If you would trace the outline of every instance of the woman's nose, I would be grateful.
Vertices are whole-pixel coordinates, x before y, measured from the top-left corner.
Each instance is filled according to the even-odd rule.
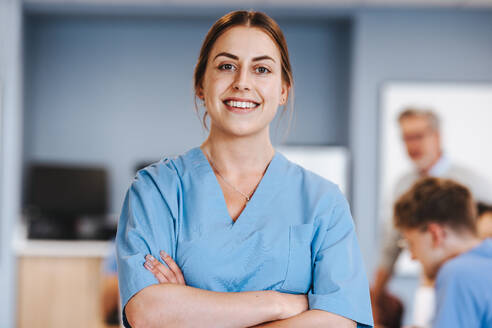
[[[244,90],[248,91],[251,90],[251,83],[249,73],[246,69],[240,69],[238,72],[234,81],[234,86],[233,84],[234,89],[239,90]]]

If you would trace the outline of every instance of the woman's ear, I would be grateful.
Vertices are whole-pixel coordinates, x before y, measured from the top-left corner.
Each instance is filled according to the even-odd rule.
[[[203,88],[200,84],[199,88],[198,86],[196,90],[196,95],[199,99],[204,100],[204,95]]]
[[[281,90],[280,105],[282,106],[286,104],[287,102],[290,90],[290,86],[286,84],[288,83],[283,82],[282,85]]]

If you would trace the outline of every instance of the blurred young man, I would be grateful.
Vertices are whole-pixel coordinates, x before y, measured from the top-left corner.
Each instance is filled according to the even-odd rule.
[[[436,311],[433,327],[437,328],[470,327],[483,328],[492,327],[492,239],[488,238],[482,241],[477,235],[476,224],[476,206],[470,192],[466,187],[451,180],[434,178],[425,178],[418,182],[396,202],[394,209],[394,222],[396,227],[403,234],[413,258],[420,261],[428,278],[435,279],[436,299]]]
[[[399,178],[392,193],[395,201],[414,184],[420,178],[431,176],[453,179],[467,186],[472,192],[474,197],[479,200],[490,202],[492,197],[492,188],[489,183],[466,168],[453,164],[446,155],[442,149],[439,118],[432,111],[410,108],[401,113],[398,119],[402,138],[407,153],[414,165],[414,169]],[[395,263],[401,251],[398,243],[401,237],[397,230],[389,223],[393,201],[387,205],[385,222],[389,222],[385,228],[382,244],[382,252],[378,268],[377,268],[371,290],[373,298],[373,306],[376,323],[378,319],[385,320],[379,312],[387,313],[384,309],[380,309],[381,299],[385,292],[386,287],[393,273]],[[419,313],[414,313],[414,324],[425,326],[428,320],[425,314]],[[432,287],[432,280],[424,277],[425,285]],[[426,292],[424,287],[422,292]],[[433,311],[423,311],[427,313]]]

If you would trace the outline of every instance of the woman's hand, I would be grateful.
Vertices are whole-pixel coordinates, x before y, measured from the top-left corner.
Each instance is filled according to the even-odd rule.
[[[183,275],[180,269],[173,259],[169,255],[163,251],[161,251],[160,254],[161,259],[167,264],[167,267],[151,255],[146,255],[146,262],[144,263],[144,267],[151,272],[152,272],[155,277],[159,283],[169,283],[182,285],[186,285]]]

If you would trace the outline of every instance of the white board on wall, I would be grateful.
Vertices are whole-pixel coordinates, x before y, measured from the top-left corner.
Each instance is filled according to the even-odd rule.
[[[383,216],[395,183],[399,176],[412,169],[412,165],[406,153],[404,145],[401,140],[400,132],[397,120],[399,113],[409,106],[433,110],[439,116],[441,123],[441,135],[443,150],[453,163],[459,164],[473,170],[478,174],[492,182],[492,84],[481,83],[395,82],[384,83],[381,92],[380,123],[380,144],[379,207],[380,219]],[[406,253],[398,261],[396,270],[408,273],[418,271],[418,267],[410,263],[409,257]]]
[[[277,148],[280,153],[284,154],[286,158],[295,163],[325,178],[338,185],[341,191],[347,198],[348,194],[348,167],[349,161],[348,151],[345,147],[335,146],[282,146]]]

